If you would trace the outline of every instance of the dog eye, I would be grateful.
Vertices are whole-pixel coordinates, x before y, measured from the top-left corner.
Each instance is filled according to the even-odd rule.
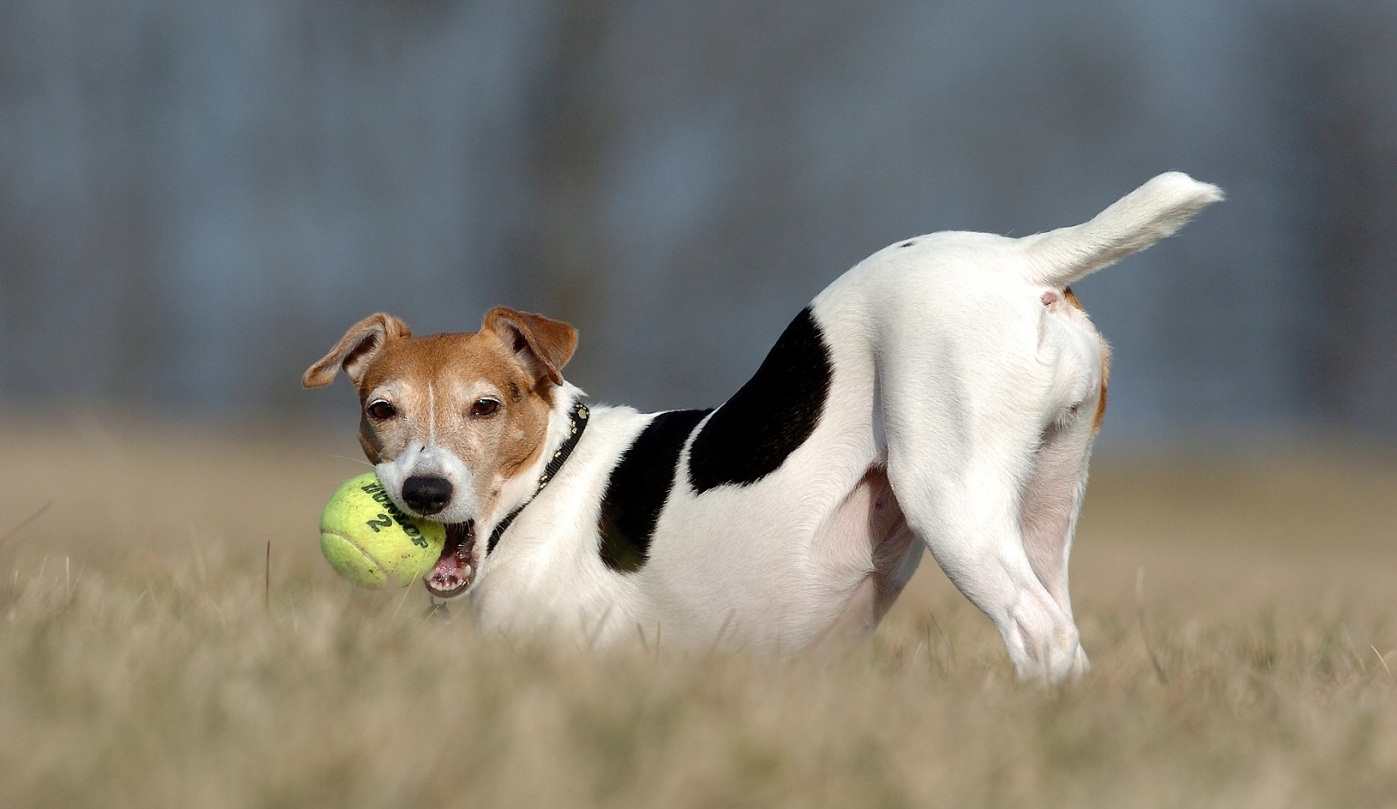
[[[374,419],[380,421],[386,420],[392,418],[397,415],[396,408],[388,402],[383,400],[375,400],[367,406],[366,411],[369,416]]]
[[[471,407],[469,412],[472,417],[487,417],[492,415],[497,412],[500,404],[497,400],[486,398],[482,398],[474,403]]]

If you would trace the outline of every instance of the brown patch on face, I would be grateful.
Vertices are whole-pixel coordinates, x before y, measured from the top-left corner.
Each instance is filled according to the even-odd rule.
[[[368,416],[361,412],[361,419],[358,437],[359,442],[364,453],[369,462],[376,465],[381,462],[384,448]]]
[[[564,383],[561,372],[577,345],[577,332],[572,326],[540,315],[496,307],[487,314],[479,333],[456,333],[414,337],[402,320],[380,313],[354,324],[332,351],[306,371],[302,381],[308,388],[329,385],[342,370],[357,387],[361,403],[360,444],[367,458],[375,464],[391,464],[404,475],[445,474],[456,485],[474,489],[474,507],[482,517],[489,514],[507,481],[540,460],[556,387]]]
[[[367,456],[375,463],[394,459],[409,447],[432,442],[454,455],[471,473],[476,496],[484,513],[490,510],[504,483],[540,457],[551,407],[552,385],[540,383],[501,336],[491,330],[473,334],[443,334],[393,341],[380,350],[359,381],[361,404],[366,408],[359,437]],[[390,402],[396,413],[391,419],[373,419],[367,408],[380,397]],[[486,398],[499,403],[490,415],[475,415],[473,407]]]

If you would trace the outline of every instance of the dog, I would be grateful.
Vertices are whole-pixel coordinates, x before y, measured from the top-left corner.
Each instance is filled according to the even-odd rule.
[[[926,548],[958,589],[993,621],[1020,679],[1053,683],[1076,677],[1088,668],[1068,594],[1068,559],[1094,441],[1106,407],[1110,351],[1068,285],[1173,233],[1223,193],[1182,173],[1167,173],[1150,180],[1084,224],[1020,238],[968,232],[940,232],[898,242],[868,257],[836,280],[791,321],[751,379],[717,409],[642,413],[628,407],[590,406],[561,373],[577,346],[577,330],[561,321],[500,307],[488,311],[478,332],[414,337],[401,319],[377,313],[356,324],[301,380],[308,389],[330,384],[343,370],[361,399],[360,443],[394,502],[407,514],[448,525],[448,543],[425,585],[436,600],[470,595],[471,614],[482,627],[507,631],[564,631],[603,644],[637,636],[677,644],[736,643],[785,652],[875,627],[912,576]]]

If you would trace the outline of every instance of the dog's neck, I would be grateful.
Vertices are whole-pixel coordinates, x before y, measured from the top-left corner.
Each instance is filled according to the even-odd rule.
[[[517,476],[503,486],[496,510],[499,517],[489,531],[488,550],[493,551],[505,532],[515,519],[532,500],[557,475],[580,440],[590,417],[590,411],[581,401],[583,391],[565,382],[555,393],[555,404],[549,419],[544,449],[539,458],[523,473]],[[484,527],[477,525],[477,532]]]

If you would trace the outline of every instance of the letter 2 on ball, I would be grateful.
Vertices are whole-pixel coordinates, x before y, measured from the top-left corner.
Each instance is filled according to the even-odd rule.
[[[442,551],[445,540],[445,527],[440,524],[414,519],[402,513],[390,499],[386,490],[372,471],[345,481],[329,500],[320,520],[321,550],[333,568],[343,577],[360,586],[376,589],[407,586],[430,572]]]

